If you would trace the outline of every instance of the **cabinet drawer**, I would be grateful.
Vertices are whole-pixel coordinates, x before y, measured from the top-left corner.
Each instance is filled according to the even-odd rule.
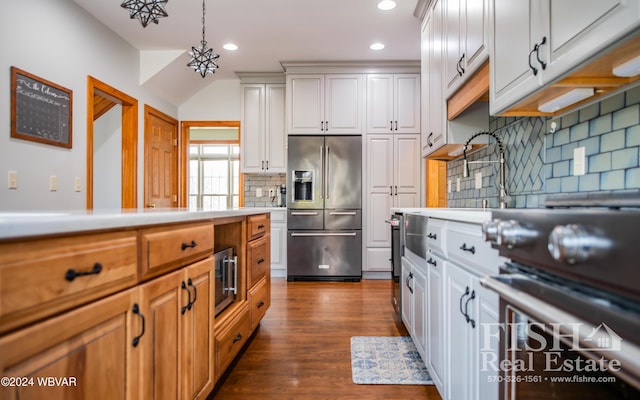
[[[476,224],[470,224],[453,221],[448,221],[446,245],[448,257],[469,269],[474,270],[481,275],[490,274],[497,274],[502,263],[501,258],[498,254],[497,250],[493,249],[489,243],[485,241],[481,231],[481,226]]]
[[[206,257],[213,253],[213,222],[193,224],[184,224],[143,229],[141,233],[141,279],[147,279],[177,268]]]
[[[73,236],[69,237],[0,244],[0,332],[5,332],[25,324],[80,305],[137,284],[137,237],[135,231]]]
[[[251,331],[250,312],[245,303],[242,309],[229,324],[221,331],[216,333],[216,358],[217,362],[216,369],[216,373],[217,377],[221,376],[234,358],[242,348],[248,339]]]
[[[427,225],[427,246],[428,250],[436,252],[442,255],[447,256],[446,247],[445,236],[447,223],[448,221],[439,219],[429,218]]]
[[[262,237],[262,238],[252,241],[247,244],[248,274],[248,286],[250,287],[256,284],[262,277],[266,277],[270,272],[270,251],[269,242],[267,237]]]
[[[249,304],[250,308],[251,330],[255,330],[265,314],[270,305],[270,288],[268,279],[265,277],[260,280],[259,283],[254,286],[249,290],[248,295]]]
[[[269,214],[261,214],[259,215],[252,215],[247,218],[247,222],[248,226],[247,233],[248,237],[247,238],[248,241],[258,238],[265,235],[269,231],[270,227],[270,221]]]

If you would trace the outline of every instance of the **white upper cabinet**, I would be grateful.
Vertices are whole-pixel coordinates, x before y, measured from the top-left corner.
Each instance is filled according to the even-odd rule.
[[[490,98],[492,115],[500,114],[539,89],[560,78],[614,44],[640,26],[640,1],[610,0],[587,1],[581,0],[492,0],[493,31],[491,33],[491,75]]]
[[[445,13],[446,51],[446,83],[445,98],[449,98],[488,58],[489,54],[488,48],[489,34],[489,0],[447,0]]]
[[[363,74],[301,74],[301,75],[287,75],[287,134],[363,134],[365,82]]]
[[[367,124],[366,133],[420,133],[420,74],[368,74],[367,79]]]
[[[285,117],[285,84],[241,84],[242,93],[241,100],[241,172],[248,173],[286,173],[286,148]]]

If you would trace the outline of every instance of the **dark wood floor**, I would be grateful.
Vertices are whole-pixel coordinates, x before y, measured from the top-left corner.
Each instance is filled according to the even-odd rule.
[[[357,385],[352,382],[350,352],[350,337],[374,335],[407,335],[407,331],[393,312],[390,300],[391,280],[365,280],[358,283],[336,282],[288,282],[284,279],[272,279],[272,303],[255,336],[244,353],[209,398],[217,400],[234,399],[300,399],[304,400],[329,399],[441,399],[434,386],[394,385]]]

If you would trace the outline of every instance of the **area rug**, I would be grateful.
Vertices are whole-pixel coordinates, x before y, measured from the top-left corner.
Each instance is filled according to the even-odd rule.
[[[420,385],[431,385],[433,382],[410,336],[353,336],[351,340],[352,381],[357,384],[397,384]]]

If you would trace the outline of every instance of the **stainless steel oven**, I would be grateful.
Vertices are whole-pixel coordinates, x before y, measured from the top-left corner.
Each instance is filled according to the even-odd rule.
[[[501,338],[499,359],[485,366],[497,371],[494,377],[500,384],[500,399],[640,399],[640,275],[637,268],[637,239],[640,235],[640,191],[620,194],[584,194],[570,197],[565,195],[549,197],[546,209],[497,210],[492,212],[492,221],[484,225],[485,236],[502,255],[510,260],[502,266],[499,275],[482,279],[482,285],[500,294],[500,324],[492,334]]]
[[[215,315],[217,315],[235,301],[237,292],[237,256],[235,256],[233,247],[222,250],[214,253],[215,275],[214,289],[215,295]]]

